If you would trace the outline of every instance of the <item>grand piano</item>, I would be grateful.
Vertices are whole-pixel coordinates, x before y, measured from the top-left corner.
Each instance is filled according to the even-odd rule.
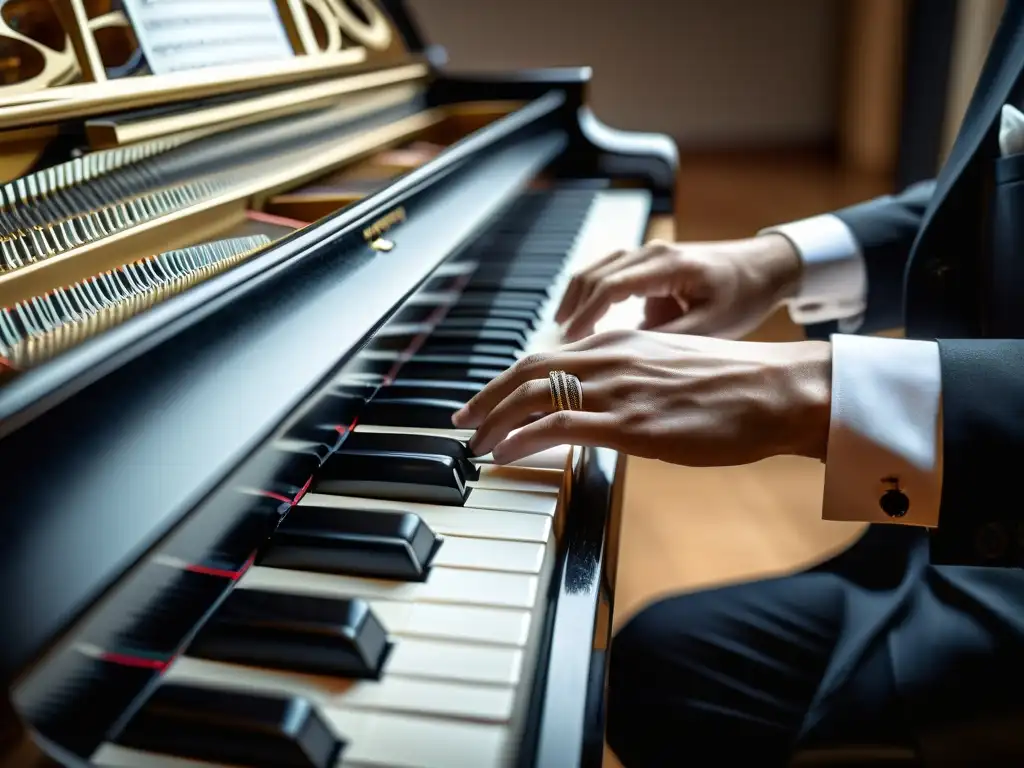
[[[603,125],[588,107],[586,67],[470,76],[447,71],[442,48],[425,43],[409,10],[398,0],[279,0],[273,8],[293,55],[254,62],[168,67],[192,54],[154,40],[155,23],[136,14],[168,7],[166,0],[121,5],[74,0],[0,2],[5,76],[0,93],[0,579],[3,765],[177,768],[207,766],[467,768],[599,766],[602,746],[602,696],[624,458],[608,451],[559,448],[506,467],[466,453],[468,434],[451,428],[450,414],[515,359],[559,343],[553,307],[572,272],[611,251],[641,243],[653,218],[672,211],[677,156],[667,137],[618,131]],[[630,320],[626,304],[610,325]]]

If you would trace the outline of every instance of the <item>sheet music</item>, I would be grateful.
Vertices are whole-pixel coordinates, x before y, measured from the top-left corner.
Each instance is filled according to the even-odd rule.
[[[214,66],[262,62],[290,58],[294,53],[273,0],[122,0],[125,8],[153,75]]]

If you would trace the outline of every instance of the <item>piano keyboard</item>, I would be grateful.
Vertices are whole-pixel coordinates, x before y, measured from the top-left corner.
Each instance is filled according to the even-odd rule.
[[[279,445],[282,450],[329,453],[306,493],[284,519],[262,553],[185,650],[164,672],[159,688],[118,734],[93,753],[92,764],[109,768],[290,767],[497,768],[511,763],[523,732],[548,587],[558,547],[556,532],[571,447],[550,450],[504,468],[466,454],[464,443],[472,433],[450,428],[450,415],[492,377],[524,355],[560,343],[553,314],[571,273],[612,250],[641,243],[649,205],[648,192],[559,189],[526,195],[488,233],[438,271],[356,359],[366,371],[339,379],[337,391],[373,393],[357,424],[340,445],[318,444],[315,429]],[[638,306],[619,306],[603,326],[636,326]]]

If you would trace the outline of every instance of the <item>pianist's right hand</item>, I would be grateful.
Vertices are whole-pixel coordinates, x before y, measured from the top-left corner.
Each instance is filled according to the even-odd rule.
[[[739,338],[754,330],[778,304],[794,295],[800,281],[801,263],[799,255],[787,239],[777,233],[740,240],[697,243],[669,243],[654,241],[636,250],[615,252],[574,276],[567,289],[556,315],[556,322],[563,323],[566,340],[574,341],[593,333],[595,325],[613,304],[633,296],[646,298],[644,329],[698,335]]]

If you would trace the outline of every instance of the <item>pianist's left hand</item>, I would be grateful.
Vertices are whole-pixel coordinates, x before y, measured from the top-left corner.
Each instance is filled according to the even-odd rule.
[[[721,466],[750,463],[779,453],[824,459],[830,415],[831,351],[828,342],[760,343],[642,331],[617,331],[597,334],[547,353],[528,356],[493,380],[452,417],[455,427],[477,430],[469,445],[476,456],[492,452],[495,462],[507,463],[551,447],[564,444],[608,447],[624,453],[692,466]],[[556,410],[548,374],[560,370],[577,377],[583,386],[581,410]]]

